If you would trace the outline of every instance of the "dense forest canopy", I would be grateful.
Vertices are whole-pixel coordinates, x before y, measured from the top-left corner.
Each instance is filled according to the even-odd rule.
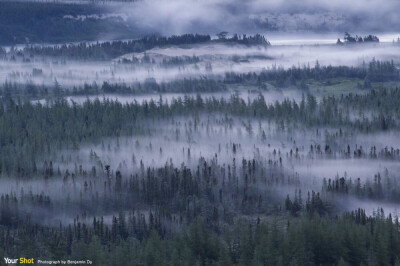
[[[113,1],[0,1],[0,248],[1,266],[29,259],[38,264],[65,264],[60,260],[71,260],[78,265],[392,265],[400,265],[400,228],[399,224],[400,182],[400,75],[399,36],[394,33],[400,20],[395,17],[398,3],[360,0],[363,3],[316,1],[251,1]]]
[[[274,67],[257,72],[240,73],[228,71],[222,75],[212,75],[160,82],[153,78],[132,83],[104,82],[71,87],[56,83],[52,86],[6,82],[1,86],[0,121],[0,174],[8,189],[1,189],[0,222],[1,252],[6,256],[17,256],[22,249],[31,257],[72,258],[88,257],[98,265],[121,264],[127,260],[146,265],[172,264],[273,265],[372,265],[382,262],[387,265],[399,263],[400,234],[397,216],[379,206],[398,204],[400,197],[397,172],[389,163],[400,161],[400,151],[396,143],[382,145],[377,142],[365,142],[363,135],[390,134],[399,130],[399,112],[400,90],[396,87],[384,88],[384,84],[399,82],[399,71],[394,60],[384,61],[374,59],[359,66],[326,66],[316,62],[314,66]],[[69,55],[81,60],[108,60],[133,51],[146,51],[157,46],[176,46],[215,42],[222,45],[270,46],[263,35],[223,37],[212,41],[209,35],[186,35],[166,37],[148,37],[136,40],[46,47],[31,46],[3,52],[3,60],[44,56],[55,58]],[[329,172],[317,183],[302,169],[302,165],[310,165],[311,169],[330,160],[384,163],[385,169],[375,169],[372,176]],[[146,66],[157,64],[165,68],[201,63],[204,58],[194,55],[190,57],[175,56],[154,62],[145,56],[140,60],[118,59],[117,64]],[[348,93],[319,95],[313,94],[312,83],[325,84],[328,88],[343,83],[345,79],[357,81]],[[294,90],[302,96],[295,99],[269,100],[272,91]],[[147,100],[126,102],[110,99],[110,95],[150,95]],[[244,98],[239,86],[254,88],[253,97]],[[359,207],[358,201],[373,201],[374,210],[367,210]],[[77,103],[67,96],[97,96]],[[43,70],[34,67],[32,76],[44,75]],[[343,198],[353,203],[343,206]],[[46,96],[47,102],[34,101]],[[171,98],[168,93],[181,93]],[[36,244],[28,242],[35,237]],[[231,59],[236,63],[243,59]],[[185,251],[185,257],[177,256]]]
[[[201,97],[176,99],[169,103],[162,101],[127,104],[111,101],[88,101],[81,105],[60,99],[49,105],[16,102],[11,98],[5,98],[0,116],[2,127],[1,145],[2,157],[1,174],[22,180],[44,180],[51,189],[46,192],[33,190],[7,193],[1,196],[1,221],[2,252],[8,256],[15,256],[22,248],[31,256],[51,255],[78,259],[82,255],[90,257],[97,264],[120,263],[127,259],[149,265],[164,263],[192,264],[213,262],[227,265],[244,263],[269,265],[310,264],[376,263],[384,260],[388,264],[398,263],[399,237],[398,221],[379,208],[374,216],[369,216],[361,209],[338,216],[332,208],[330,200],[336,193],[340,197],[371,197],[375,199],[391,193],[388,202],[399,202],[400,186],[382,186],[380,173],[372,186],[366,181],[353,182],[349,179],[325,180],[321,192],[297,190],[280,201],[271,189],[285,184],[290,187],[296,187],[305,181],[289,174],[282,165],[295,161],[309,160],[302,154],[315,157],[369,158],[373,160],[400,160],[399,149],[377,151],[373,146],[370,153],[356,146],[312,145],[307,151],[300,145],[285,154],[274,150],[267,162],[261,157],[240,158],[244,146],[232,142],[227,149],[234,159],[227,164],[220,162],[223,152],[209,160],[202,158],[195,162],[194,147],[182,150],[189,166],[174,166],[172,161],[159,168],[138,161],[141,153],[132,154],[133,169],[121,166],[116,169],[102,163],[97,152],[90,150],[90,164],[72,167],[70,154],[58,159],[52,154],[59,149],[76,150],[87,142],[98,141],[107,136],[122,139],[112,144],[118,153],[124,143],[123,136],[138,136],[158,134],[152,125],[170,121],[179,128],[177,118],[195,122],[187,130],[197,132],[209,129],[210,117],[214,128],[219,124],[234,124],[234,117],[260,119],[276,122],[283,134],[290,134],[290,128],[299,128],[303,125],[316,128],[322,125],[340,127],[340,132],[332,135],[340,139],[350,132],[361,131],[382,131],[397,128],[397,121],[391,120],[399,114],[395,110],[400,90],[373,90],[365,94],[325,98],[319,104],[313,95],[306,95],[299,104],[289,101],[267,105],[262,96],[248,104],[233,94],[229,101]],[[54,227],[38,223],[38,214],[28,214],[31,207],[40,208],[50,223],[52,215],[72,214],[74,218],[68,226],[67,219]],[[363,110],[375,110],[382,115],[378,118],[351,121],[345,114],[359,108]],[[67,203],[50,190],[69,191]],[[99,202],[102,202],[101,212],[109,213],[119,209],[108,218],[97,216]],[[270,137],[262,131],[259,136],[259,144],[269,142]],[[150,145],[147,149],[156,149],[151,153],[169,152]],[[397,183],[390,176],[386,173],[382,180]],[[380,105],[380,101],[393,102],[393,107]],[[236,220],[240,213],[253,217]],[[243,126],[251,137],[251,124]],[[120,255],[121,250],[129,250],[125,257]],[[185,258],[175,254],[185,250]],[[133,145],[140,151],[140,143],[136,141]],[[33,237],[38,240],[34,243],[26,240]],[[279,217],[271,220],[268,215]],[[211,118],[217,114],[222,118]],[[69,189],[79,185],[79,189]]]

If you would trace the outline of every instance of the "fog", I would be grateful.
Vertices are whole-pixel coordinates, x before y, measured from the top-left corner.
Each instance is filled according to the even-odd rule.
[[[252,0],[53,0],[17,0],[17,3],[5,3],[0,11],[0,42],[10,46],[0,47],[0,240],[0,255],[4,254],[6,262],[23,254],[32,259],[83,259],[95,265],[117,265],[132,261],[141,265],[160,264],[199,265],[204,264],[361,265],[396,264],[400,259],[399,225],[400,209],[400,26],[399,0]]]
[[[48,179],[39,176],[32,180],[23,181],[8,179],[1,179],[0,194],[7,193],[21,195],[22,191],[36,195],[42,194],[51,198],[53,207],[37,213],[30,217],[38,222],[41,217],[45,217],[44,224],[55,225],[60,222],[69,223],[79,215],[81,221],[90,223],[93,216],[112,217],[112,203],[101,208],[93,206],[94,196],[107,198],[112,197],[105,183],[114,182],[116,171],[120,171],[125,183],[131,176],[144,174],[149,166],[151,169],[176,167],[181,168],[185,166],[194,171],[205,162],[212,166],[231,167],[236,170],[240,183],[244,183],[242,160],[254,160],[263,168],[254,173],[260,180],[255,182],[255,191],[263,191],[271,202],[278,202],[299,189],[306,191],[320,191],[324,180],[343,177],[354,182],[359,178],[363,184],[373,183],[377,173],[381,173],[383,184],[390,180],[399,180],[400,165],[397,160],[390,160],[380,157],[373,159],[366,157],[358,158],[343,153],[350,141],[352,151],[361,144],[367,152],[370,145],[374,145],[380,149],[399,142],[399,136],[395,133],[380,134],[374,137],[370,135],[356,135],[352,138],[343,137],[338,139],[332,153],[311,152],[309,146],[318,144],[324,147],[326,143],[323,136],[317,134],[315,129],[299,128],[295,130],[290,128],[282,129],[272,121],[241,118],[223,115],[177,117],[161,121],[144,121],[136,126],[139,132],[145,132],[129,137],[107,138],[94,142],[80,145],[79,150],[63,150],[52,156],[52,168],[61,175]],[[345,196],[325,194],[323,199],[335,204],[334,212],[350,211],[359,207],[366,209],[369,216],[380,207],[384,207],[385,211],[397,215],[399,210],[396,203],[389,200],[360,200],[353,195]],[[146,205],[139,203],[132,205],[139,210],[146,210]],[[280,181],[266,186],[262,183],[263,177],[272,182]],[[110,178],[105,170],[106,165],[110,166]],[[319,133],[329,129],[318,128]],[[98,174],[93,175],[93,167]],[[216,174],[217,179],[224,178]],[[40,165],[49,163],[41,161]]]
[[[255,198],[260,197],[258,213],[267,213],[300,190],[304,192],[317,191],[328,206],[334,206],[330,216],[363,207],[370,216],[380,207],[393,214],[398,215],[399,165],[398,147],[400,136],[396,130],[374,133],[361,133],[350,127],[342,129],[332,125],[309,125],[287,119],[279,121],[266,117],[256,119],[256,114],[239,116],[209,110],[204,113],[136,121],[131,134],[97,139],[85,138],[71,148],[48,147],[49,153],[36,158],[37,171],[25,180],[8,175],[0,180],[0,192],[27,202],[21,210],[36,222],[54,226],[59,222],[71,223],[79,219],[90,223],[92,217],[104,217],[106,223],[110,223],[117,210],[127,212],[135,209],[146,213],[154,206],[142,195],[148,192],[146,183],[152,178],[167,183],[166,179],[185,174],[189,169],[200,185],[216,194],[224,189],[232,199],[224,203],[238,213],[244,210],[238,206],[240,192]],[[399,2],[390,1],[383,5],[378,1],[360,1],[353,3],[346,1],[254,1],[250,3],[235,1],[143,1],[108,4],[111,13],[102,15],[65,15],[64,19],[81,20],[111,18],[120,18],[126,23],[155,34],[207,33],[213,36],[223,30],[230,34],[261,32],[271,42],[271,46],[243,45],[226,42],[209,42],[201,44],[156,47],[140,53],[131,53],[107,60],[82,60],[65,57],[49,57],[10,52],[0,60],[0,84],[12,83],[53,88],[59,85],[66,93],[65,99],[70,103],[82,104],[88,100],[109,100],[127,103],[145,104],[162,99],[166,105],[179,98],[202,96],[204,100],[214,98],[229,101],[234,93],[247,103],[262,95],[268,105],[288,99],[300,103],[303,94],[311,92],[292,87],[278,88],[266,82],[263,87],[252,84],[226,84],[226,90],[186,93],[173,91],[130,94],[71,95],[72,88],[86,85],[101,86],[104,82],[128,86],[148,81],[169,82],[186,79],[207,79],[222,82],[226,73],[257,73],[295,67],[334,66],[366,67],[371,60],[393,61],[397,69],[400,62],[400,45],[391,41],[400,36],[396,31],[400,21],[394,13],[400,8]],[[377,33],[381,42],[349,45],[336,45],[337,38],[343,38],[343,32],[355,30],[357,35]],[[354,110],[350,109],[347,119],[350,123],[383,115],[374,110]],[[32,102],[51,105],[53,99],[43,99],[35,96],[28,99]],[[177,195],[171,204],[171,212],[177,212],[181,195]],[[249,207],[249,214],[257,213]],[[315,93],[319,102],[323,98]],[[213,185],[207,184],[211,176]]]
[[[146,0],[119,6],[112,6],[112,12],[126,14],[127,21],[140,28],[152,32],[158,32],[165,35],[180,34],[187,32],[217,32],[222,31],[247,33],[265,31],[303,31],[307,32],[311,31],[318,32],[327,31],[336,32],[351,31],[356,29],[360,31],[372,31],[385,32],[397,30],[400,22],[396,13],[400,6],[398,2],[393,0],[385,1],[384,5],[379,0],[343,1],[314,0],[300,1],[290,0],[268,1],[257,1],[245,2],[236,0],[232,1],[173,1],[157,0],[155,1]]]
[[[104,82],[123,84],[131,84],[135,82],[143,82],[147,79],[153,78],[158,82],[167,82],[182,78],[223,77],[226,72],[244,73],[275,69],[279,67],[284,68],[309,66],[314,67],[317,61],[321,65],[326,66],[330,65],[335,66],[361,66],[375,58],[376,60],[387,61],[393,60],[397,65],[400,61],[400,46],[391,43],[369,44],[363,44],[352,46],[341,46],[326,44],[307,45],[281,44],[268,47],[249,47],[240,45],[207,44],[184,47],[155,48],[142,53],[137,53],[124,55],[111,61],[103,61],[97,62],[70,60],[66,58],[59,59],[43,58],[32,58],[27,62],[23,62],[23,58],[17,57],[15,61],[7,60],[0,60],[0,80],[22,84],[33,84],[53,87],[56,81],[65,88],[70,88],[74,86],[81,86],[95,82],[100,85]],[[178,64],[164,65],[169,60],[176,58],[187,60],[193,56],[197,57],[199,61],[195,63],[189,62]],[[149,63],[140,63],[144,57],[148,58]],[[34,70],[40,70],[40,74],[35,74]],[[121,63],[125,59],[129,63]],[[131,62],[134,58],[138,63]]]

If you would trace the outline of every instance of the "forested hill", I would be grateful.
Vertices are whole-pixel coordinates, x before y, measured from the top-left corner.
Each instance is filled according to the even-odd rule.
[[[98,42],[94,44],[83,43],[77,44],[65,44],[57,46],[33,46],[25,47],[24,51],[30,54],[49,56],[60,56],[78,59],[85,59],[102,60],[111,59],[127,53],[138,52],[142,52],[157,46],[173,45],[192,44],[206,42],[211,40],[210,35],[186,34],[183,35],[167,37],[151,36],[141,38],[137,40],[104,42]]]
[[[270,44],[265,37],[259,34],[256,34],[252,36],[239,36],[235,34],[230,38],[223,38],[212,40],[210,35],[190,34],[183,34],[181,35],[175,35],[168,37],[158,36],[154,35],[135,40],[123,41],[99,42],[92,44],[85,43],[75,44],[67,44],[52,46],[36,46],[34,45],[25,47],[24,52],[28,54],[47,56],[64,57],[77,59],[104,60],[111,59],[128,53],[137,52],[143,52],[149,49],[159,46],[196,44],[208,42],[232,44],[240,44],[249,46],[254,45],[268,46]]]
[[[89,41],[98,39],[102,36],[109,36],[115,38],[132,38],[138,35],[138,31],[124,23],[122,19],[116,16],[107,15],[106,5],[84,4],[46,3],[44,2],[24,2],[0,1],[0,45],[9,45],[31,43],[53,43],[72,42],[85,40]]]

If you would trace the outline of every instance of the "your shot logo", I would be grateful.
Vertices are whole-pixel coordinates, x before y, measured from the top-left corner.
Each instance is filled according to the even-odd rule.
[[[5,262],[5,264],[32,264],[34,263],[34,259],[32,258],[29,259],[21,257],[22,258],[16,259],[4,258]]]

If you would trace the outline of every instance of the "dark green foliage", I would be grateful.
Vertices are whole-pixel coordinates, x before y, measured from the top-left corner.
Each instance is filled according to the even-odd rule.
[[[21,175],[25,175],[33,170],[34,158],[39,154],[45,154],[57,148],[76,148],[80,143],[95,140],[101,137],[140,134],[140,124],[143,119],[162,119],[179,115],[195,115],[201,113],[229,113],[236,116],[272,119],[276,121],[286,121],[290,123],[301,123],[313,126],[327,125],[334,126],[344,126],[365,132],[379,131],[398,127],[398,122],[394,118],[398,113],[399,109],[400,90],[373,90],[363,95],[353,95],[323,98],[319,105],[314,96],[309,95],[298,104],[294,101],[286,100],[267,105],[262,95],[247,103],[236,94],[232,95],[229,101],[223,99],[194,97],[177,98],[167,105],[162,102],[146,101],[142,104],[137,103],[125,104],[107,100],[103,103],[99,100],[91,102],[87,101],[82,105],[70,104],[63,100],[57,100],[52,104],[46,105],[16,102],[9,97],[1,104],[0,113],[0,127],[4,129],[0,133],[0,146],[2,155],[0,165],[0,173],[6,173],[17,172]],[[356,110],[365,110],[365,108],[379,112],[379,117],[350,120],[346,113]],[[385,105],[380,104],[385,100]]]
[[[399,260],[400,246],[399,224],[391,222],[391,218],[371,217],[363,224],[357,222],[353,214],[348,214],[343,217],[333,220],[316,216],[294,220],[286,227],[274,222],[272,224],[264,223],[254,226],[244,223],[226,232],[227,237],[220,236],[209,229],[202,219],[194,221],[187,232],[180,232],[171,237],[162,237],[155,231],[150,229],[147,237],[141,241],[131,237],[125,238],[121,236],[121,232],[115,232],[107,226],[100,223],[93,228],[77,223],[70,227],[61,227],[57,229],[49,229],[26,224],[17,232],[10,233],[0,227],[0,249],[6,256],[17,256],[23,250],[32,256],[45,256],[49,258],[70,258],[78,259],[82,257],[93,260],[95,265],[159,265],[163,264],[180,265],[322,265],[374,265],[378,262],[382,265],[394,265]],[[35,238],[35,242],[27,240],[27,237]],[[48,250],[44,254],[43,246]]]
[[[77,59],[83,59],[102,60],[111,59],[128,53],[137,52],[143,52],[156,46],[177,45],[193,44],[211,41],[210,35],[188,34],[183,35],[174,35],[169,37],[153,36],[144,37],[138,40],[122,41],[104,42],[92,44],[85,43],[75,44],[65,44],[57,46],[30,46],[23,48],[24,52],[28,54],[58,57],[65,57]]]
[[[397,81],[400,79],[399,72],[392,61],[381,61],[373,59],[368,65],[368,67],[329,66],[320,66],[318,62],[312,68],[308,66],[298,67],[293,67],[286,69],[273,67],[275,68],[264,70],[257,74],[251,72],[242,74],[233,72],[225,73],[224,82],[228,84],[245,83],[253,83],[261,85],[264,82],[271,82],[278,87],[285,87],[298,84],[296,85],[299,89],[307,91],[308,88],[305,80],[316,80],[323,81],[327,79],[340,78],[349,78],[364,79],[367,84],[366,84],[365,88],[370,88],[370,82]]]
[[[376,36],[371,34],[363,37],[361,36],[356,35],[355,37],[350,35],[348,32],[345,32],[344,37],[345,44],[362,43],[377,43],[379,42],[379,38]],[[337,44],[342,44],[339,39],[337,40],[339,40]]]
[[[243,36],[235,34],[230,38],[226,38],[224,35],[225,32],[222,33],[218,35],[219,39],[215,41],[217,41],[225,43],[229,43],[229,42],[247,45],[257,45],[268,46],[271,44],[270,43],[264,36],[260,34],[256,34],[253,36],[246,36],[246,34],[243,35]]]
[[[24,47],[23,52],[28,55],[44,56],[63,57],[67,57],[68,59],[101,60],[108,60],[126,54],[136,52],[142,52],[157,47],[176,45],[185,45],[209,42],[219,42],[236,44],[269,46],[270,45],[264,36],[257,34],[253,36],[234,37],[230,39],[216,40],[211,40],[210,35],[190,34],[185,34],[181,35],[174,35],[169,37],[157,36],[154,35],[141,38],[136,40],[104,42],[91,44],[83,42],[79,44],[67,44],[52,46],[39,46],[35,45]],[[124,63],[129,63],[130,61],[126,59],[121,62]],[[190,62],[197,62],[194,57]]]

